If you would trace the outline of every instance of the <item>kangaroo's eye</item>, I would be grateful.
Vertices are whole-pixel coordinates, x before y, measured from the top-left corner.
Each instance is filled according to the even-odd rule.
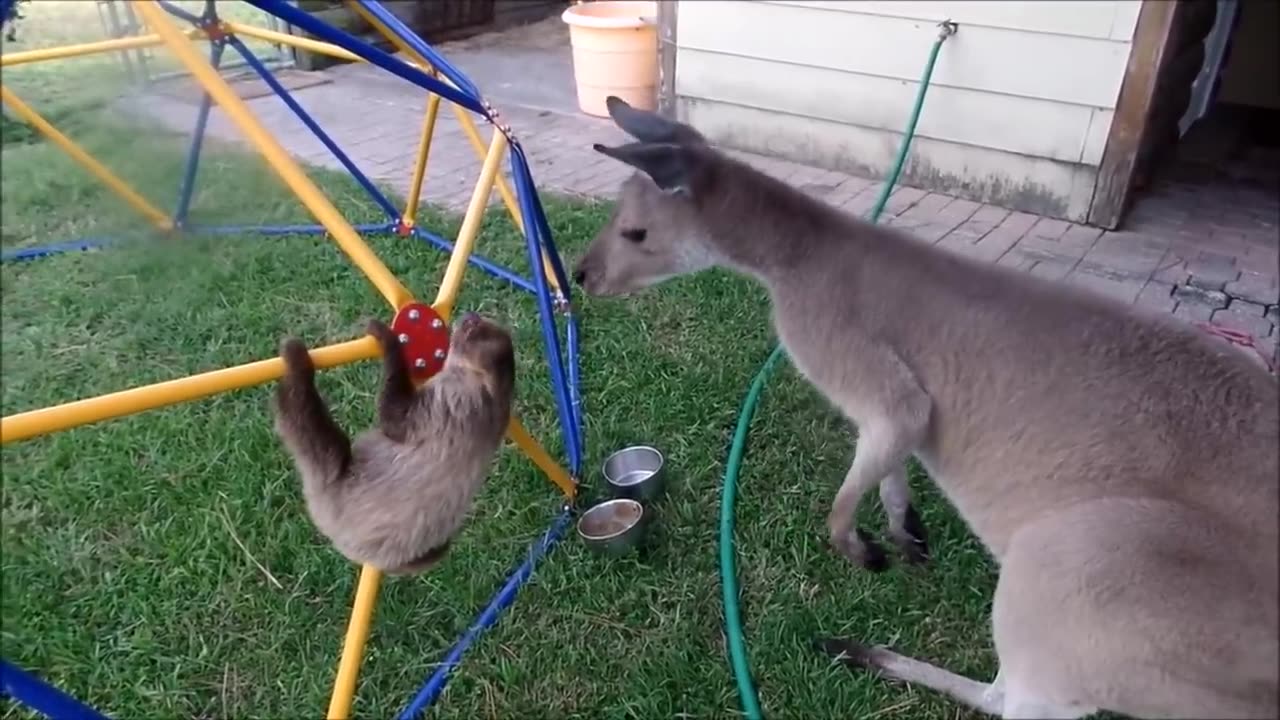
[[[622,237],[634,243],[639,243],[644,241],[646,237],[646,230],[643,228],[629,228],[631,229],[626,229],[621,232]]]

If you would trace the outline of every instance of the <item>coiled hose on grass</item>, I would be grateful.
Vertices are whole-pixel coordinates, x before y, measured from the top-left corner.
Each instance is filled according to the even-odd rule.
[[[745,639],[740,617],[739,590],[735,566],[734,534],[736,489],[750,423],[764,385],[773,368],[784,353],[782,346],[777,344],[754,377],[740,410],[728,456],[722,486],[722,497],[720,514],[719,554],[727,641],[731,665],[744,714],[750,720],[762,720],[757,692],[750,674]],[[940,32],[930,51],[903,139],[894,163],[869,214],[870,222],[877,222],[902,171],[923,105],[937,56],[943,43],[958,28],[954,23],[947,21],[940,24]]]

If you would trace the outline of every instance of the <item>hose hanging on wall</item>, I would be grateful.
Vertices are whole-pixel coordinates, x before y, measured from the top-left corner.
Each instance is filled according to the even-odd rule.
[[[730,661],[743,711],[748,720],[762,720],[757,692],[751,677],[739,607],[739,588],[734,559],[734,508],[737,484],[750,423],[765,382],[783,353],[782,345],[777,344],[754,377],[739,414],[727,460],[723,483],[720,515],[719,556],[726,632]],[[869,216],[871,222],[877,222],[900,175],[912,141],[936,60],[943,42],[959,28],[950,20],[939,23],[940,31],[930,51],[900,148]]]

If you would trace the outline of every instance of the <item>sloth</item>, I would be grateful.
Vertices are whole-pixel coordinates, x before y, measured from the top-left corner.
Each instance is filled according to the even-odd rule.
[[[370,319],[366,330],[381,345],[384,378],[378,402],[378,423],[352,440],[333,419],[315,384],[315,369],[305,344],[295,337],[282,340],[280,354],[287,368],[274,396],[275,431],[291,456],[300,478],[307,511],[314,525],[346,559],[395,575],[417,574],[439,564],[462,528],[474,497],[486,478],[501,444],[510,418],[515,386],[514,346],[509,331],[470,312],[455,324],[444,368],[426,384],[416,389],[402,358],[398,336],[382,322]]]

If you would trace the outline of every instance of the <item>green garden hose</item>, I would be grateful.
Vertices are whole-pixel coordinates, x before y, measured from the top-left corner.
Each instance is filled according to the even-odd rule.
[[[727,641],[731,664],[744,714],[750,720],[762,720],[758,696],[750,674],[739,606],[739,590],[734,559],[734,528],[736,488],[750,423],[764,385],[774,366],[784,353],[782,346],[777,344],[754,377],[739,414],[727,460],[723,482],[720,518],[719,555]],[[941,30],[931,49],[904,136],[893,166],[869,215],[871,222],[878,221],[904,165],[921,111],[936,59],[943,42],[958,29],[954,23],[947,21],[940,24]]]

